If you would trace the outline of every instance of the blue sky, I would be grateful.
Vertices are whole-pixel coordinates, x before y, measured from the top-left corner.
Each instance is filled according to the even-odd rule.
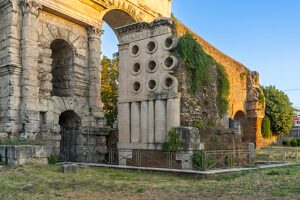
[[[172,12],[176,17],[210,43],[226,54],[242,63],[251,70],[260,72],[261,85],[275,85],[278,89],[283,90],[287,93],[294,105],[300,107],[300,0],[186,0],[173,0]],[[103,36],[103,54],[108,56],[117,51],[117,40],[110,28],[104,26],[105,33]]]

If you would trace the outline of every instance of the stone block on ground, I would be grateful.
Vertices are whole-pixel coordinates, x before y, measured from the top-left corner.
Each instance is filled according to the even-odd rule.
[[[72,173],[79,172],[80,168],[79,165],[73,164],[64,164],[61,166],[61,170],[65,173]]]

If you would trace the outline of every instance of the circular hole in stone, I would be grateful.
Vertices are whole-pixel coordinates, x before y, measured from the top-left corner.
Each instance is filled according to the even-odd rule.
[[[139,53],[139,49],[138,45],[134,45],[131,50],[131,52],[133,55],[137,55]]]
[[[148,82],[148,86],[150,90],[151,90],[155,89],[157,84],[155,80],[151,80]]]
[[[156,61],[152,60],[148,63],[148,68],[150,71],[154,71],[156,69],[157,65]]]
[[[172,37],[168,37],[165,41],[165,47],[167,48],[171,48],[173,44],[173,40]]]
[[[150,41],[147,46],[147,48],[149,52],[153,52],[156,48],[156,43],[154,41]]]
[[[140,90],[141,86],[139,82],[135,82],[133,85],[133,88],[135,92],[138,92]]]
[[[169,57],[165,59],[164,63],[165,67],[170,68],[173,66],[174,62],[173,58],[171,57]]]
[[[165,79],[165,86],[168,88],[172,87],[173,83],[174,82],[172,78],[168,77]]]
[[[138,73],[141,69],[141,65],[139,63],[135,63],[133,66],[133,72]]]

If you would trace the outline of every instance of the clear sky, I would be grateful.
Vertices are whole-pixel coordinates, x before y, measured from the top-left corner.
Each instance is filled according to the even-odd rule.
[[[226,54],[242,63],[251,70],[260,72],[261,85],[274,85],[279,89],[287,93],[294,105],[300,107],[300,0],[173,0],[173,4],[172,11],[175,16],[200,36]],[[117,51],[117,40],[111,29],[104,25],[105,34],[103,36],[103,54],[108,56]]]

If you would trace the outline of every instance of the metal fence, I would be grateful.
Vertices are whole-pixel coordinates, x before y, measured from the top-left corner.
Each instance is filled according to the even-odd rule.
[[[211,150],[207,151],[203,150],[197,151],[187,151],[169,152],[165,152],[158,150],[125,149],[108,149],[108,150],[102,163],[113,165],[123,165],[141,167],[156,168],[179,169],[201,170],[202,171],[216,169],[223,169],[243,167],[252,166],[263,163],[265,164],[276,163],[299,162],[300,156],[300,151],[296,149],[295,150],[281,149],[244,150]]]
[[[300,162],[300,148],[277,148],[275,149],[264,149],[256,150],[256,163],[287,163],[291,162],[296,163]]]

